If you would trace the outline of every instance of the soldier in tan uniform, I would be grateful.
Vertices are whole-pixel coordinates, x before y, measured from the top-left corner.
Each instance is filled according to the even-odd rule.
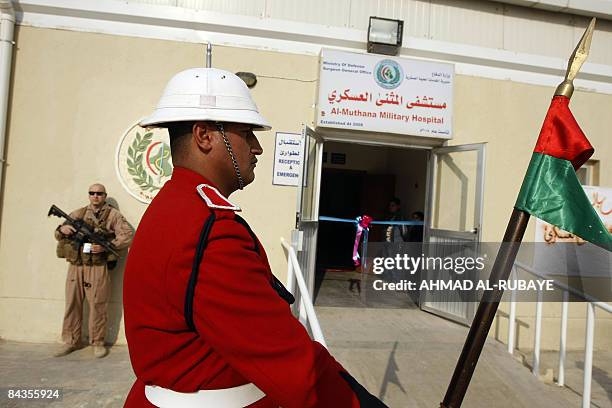
[[[67,355],[78,348],[81,336],[83,309],[83,300],[87,299],[89,307],[89,340],[98,359],[104,357],[107,353],[104,343],[107,321],[107,306],[110,299],[111,285],[108,267],[108,262],[116,262],[116,258],[101,245],[84,243],[76,249],[70,239],[76,231],[71,225],[63,224],[56,229],[55,238],[61,243],[58,247],[58,256],[65,258],[70,263],[66,283],[66,303],[62,333],[62,339],[65,344],[55,353],[56,357]],[[106,203],[106,188],[101,184],[93,184],[89,189],[89,205],[71,212],[70,217],[76,220],[82,220],[99,233],[106,236],[109,242],[118,250],[125,248],[130,244],[134,231],[119,211]]]

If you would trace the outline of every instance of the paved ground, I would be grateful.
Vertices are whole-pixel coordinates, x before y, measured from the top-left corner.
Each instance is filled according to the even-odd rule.
[[[382,296],[368,289],[368,277],[355,272],[328,272],[323,276],[319,275],[316,303],[318,315],[329,346],[335,356],[373,393],[383,398],[390,407],[439,407],[469,329],[419,310],[415,303],[418,299],[409,299],[406,295],[387,292]],[[522,356],[511,357],[501,343],[492,340],[487,342],[464,402],[463,407],[580,407],[582,392],[582,357],[580,353],[569,353],[566,374],[568,389],[542,382],[532,375],[527,364],[522,364]],[[612,352],[595,352],[592,394],[593,407],[612,408]],[[541,364],[542,372],[556,362],[554,353],[544,353]],[[359,291],[356,282],[362,280]]]
[[[443,397],[467,332],[467,328],[421,311],[409,299],[392,297],[386,305],[384,299],[374,298],[353,286],[351,292],[350,275],[332,275],[320,288],[318,302],[317,311],[332,354],[361,382],[373,393],[379,396],[392,408],[418,407],[437,408]],[[126,346],[115,346],[105,359],[95,359],[91,348],[84,348],[66,357],[56,358],[50,357],[58,345],[0,342],[0,407],[120,407],[134,379]],[[463,405],[467,408],[530,408],[537,407],[574,408],[580,406],[582,387],[581,354],[569,353],[566,377],[569,388],[562,388],[542,382],[530,374],[530,369],[507,353],[504,345],[490,340],[485,347]],[[593,407],[612,408],[612,352],[596,352],[593,376]],[[26,388],[60,388],[63,393],[63,400],[48,403],[6,399],[6,390],[13,387]],[[556,367],[556,355],[545,352],[542,358],[542,372],[548,367]],[[334,299],[344,307],[333,307]]]
[[[595,350],[593,357],[593,362],[591,390],[591,406],[599,408],[612,408],[612,351]],[[582,396],[583,391],[584,369],[584,351],[571,351],[566,354],[565,386],[570,390],[578,395]],[[542,352],[540,358],[540,373],[546,375],[547,372],[553,374],[552,377],[556,383],[559,374],[558,367],[558,352]],[[532,368],[533,353],[516,353],[524,357],[524,365],[530,369]]]
[[[417,310],[317,307],[318,313],[331,350],[338,360],[373,393],[381,397],[392,408],[417,407],[437,407],[443,396],[466,333],[466,328]],[[0,407],[120,407],[134,378],[130,365],[126,346],[115,346],[105,359],[94,359],[91,348],[85,348],[63,358],[50,357],[57,345],[0,342],[0,387],[3,391]],[[551,407],[560,408],[580,406],[581,386],[575,386],[579,369],[570,367],[566,375],[568,384],[573,389],[544,384],[531,375],[528,368],[507,354],[503,345],[490,341],[485,348],[463,406],[479,408],[502,407]],[[5,397],[6,388],[61,388],[64,399],[51,403],[9,400]],[[609,371],[598,368],[594,375],[594,407],[610,408],[610,395],[605,392],[597,392],[595,384],[605,385],[601,378],[607,378],[607,389],[611,391]],[[546,365],[546,353],[542,360]]]
[[[332,353],[373,393],[382,397],[390,407],[437,407],[443,396],[467,329],[417,310],[377,309],[318,307],[318,313]],[[63,358],[50,357],[57,345],[0,342],[0,374],[3,396],[0,400],[0,407],[121,407],[133,380],[126,347],[116,345],[105,359],[94,359],[90,348],[85,348]],[[463,407],[578,407],[580,403],[581,377],[575,364],[568,364],[567,383],[571,388],[562,389],[553,385],[547,385],[530,375],[529,369],[510,357],[500,343],[491,342],[486,345]],[[64,399],[51,403],[40,403],[5,399],[6,388],[61,388]],[[610,369],[597,368],[594,374],[594,407],[611,407]],[[612,367],[595,354],[599,365]],[[547,360],[547,353],[542,358],[544,367]]]
[[[107,357],[95,360],[91,347],[84,348],[64,357],[58,358],[50,357],[59,345],[51,344],[38,344],[7,342],[1,341],[0,346],[0,386],[2,393],[0,400],[0,407],[68,407],[72,408],[107,407],[121,407],[134,379],[126,346],[114,346]],[[48,389],[59,388],[64,396],[61,401],[46,400],[42,402],[11,400],[7,399],[7,387]]]
[[[339,361],[361,381],[373,393],[382,397],[390,407],[438,407],[443,398],[466,335],[467,328],[418,310],[376,309],[319,307],[317,311],[330,348]],[[529,369],[506,353],[505,346],[495,341],[488,341],[481,356],[463,406],[479,408],[490,407],[517,408],[547,407],[566,408],[580,406],[580,396],[571,390],[543,383],[530,374]]]

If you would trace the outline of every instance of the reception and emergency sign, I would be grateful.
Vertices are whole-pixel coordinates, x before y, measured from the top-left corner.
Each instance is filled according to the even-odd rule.
[[[452,108],[454,73],[454,65],[368,54],[362,54],[331,50],[322,50],[320,70],[317,126],[324,127],[391,133],[449,139],[452,135]]]
[[[301,134],[276,132],[273,174],[273,185],[282,185],[297,186],[303,163],[304,153],[304,146]]]

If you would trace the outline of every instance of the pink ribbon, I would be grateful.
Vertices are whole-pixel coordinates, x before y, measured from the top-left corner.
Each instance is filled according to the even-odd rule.
[[[361,240],[362,234],[364,230],[368,231],[370,223],[373,221],[373,218],[367,215],[362,215],[364,216],[357,217],[356,222],[357,220],[357,227],[355,241],[353,251],[353,257],[354,265],[358,267],[361,263],[360,260],[360,256],[358,250],[359,244]]]

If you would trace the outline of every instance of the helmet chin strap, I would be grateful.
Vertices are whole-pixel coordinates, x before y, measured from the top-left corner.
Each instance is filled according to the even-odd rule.
[[[238,188],[241,190],[245,188],[245,184],[243,179],[231,145],[225,133],[223,123],[216,123],[217,128],[221,133],[224,143],[229,154],[232,162],[237,179],[238,183]]]

